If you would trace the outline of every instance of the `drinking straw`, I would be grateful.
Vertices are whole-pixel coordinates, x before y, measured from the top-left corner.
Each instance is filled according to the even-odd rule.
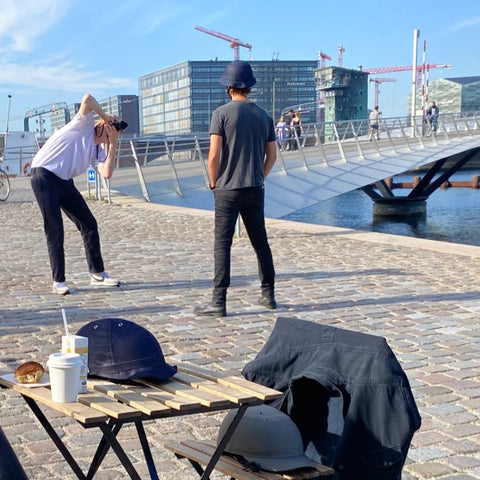
[[[62,314],[63,320],[66,336],[69,336],[69,332],[68,327],[66,314],[64,309],[62,307]]]

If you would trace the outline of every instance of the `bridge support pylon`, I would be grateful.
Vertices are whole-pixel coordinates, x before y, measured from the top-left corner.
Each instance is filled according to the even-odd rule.
[[[373,217],[419,217],[421,218],[426,217],[427,203],[427,198],[417,198],[413,199],[408,197],[396,197],[392,199],[385,199],[375,200],[373,204]]]
[[[389,217],[426,216],[426,201],[430,195],[432,193],[448,180],[450,176],[464,166],[470,160],[480,153],[480,147],[476,147],[466,151],[444,158],[433,163],[420,181],[414,187],[408,196],[395,196],[389,184],[385,180],[381,180],[361,188],[374,201],[373,208],[373,215],[378,216]],[[450,166],[446,167],[445,164],[449,160]]]

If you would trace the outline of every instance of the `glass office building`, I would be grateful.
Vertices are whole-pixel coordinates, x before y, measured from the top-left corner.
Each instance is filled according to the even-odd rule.
[[[480,112],[480,76],[473,76],[469,77],[462,77],[438,79],[429,83],[427,104],[434,100],[438,106],[441,113],[467,113]],[[422,100],[421,95],[417,93],[417,105],[422,105]]]
[[[463,77],[439,79],[430,83],[428,94],[429,100],[434,100],[443,113],[471,113],[480,111],[480,76]]]
[[[141,134],[168,133],[195,133],[208,131],[212,113],[216,108],[229,101],[225,88],[219,83],[219,79],[229,61],[186,61],[139,77]],[[277,121],[282,112],[292,106],[301,109],[303,123],[315,122],[317,113],[314,71],[317,67],[317,61],[287,61],[273,60],[271,61],[250,61],[257,82],[252,91],[250,98],[265,109]],[[302,105],[309,106],[302,109]]]

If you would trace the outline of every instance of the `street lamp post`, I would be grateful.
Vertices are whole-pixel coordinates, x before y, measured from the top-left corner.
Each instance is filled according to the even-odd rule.
[[[8,94],[8,104],[7,111],[6,128],[6,133],[8,133],[9,129],[9,125],[10,107],[12,95],[10,94]]]

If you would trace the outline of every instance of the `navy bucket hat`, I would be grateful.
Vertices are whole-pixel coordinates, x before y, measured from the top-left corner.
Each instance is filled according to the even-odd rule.
[[[227,65],[219,81],[224,86],[236,88],[249,88],[256,84],[256,78],[254,77],[252,69],[249,63],[241,60],[235,60]]]
[[[160,380],[169,378],[177,372],[177,367],[168,365],[165,361],[160,345],[153,335],[143,327],[133,322],[117,318],[107,318],[93,321],[83,326],[76,334],[80,336],[89,337],[89,349],[88,360],[89,374],[109,379],[124,380],[146,377],[152,377]]]

